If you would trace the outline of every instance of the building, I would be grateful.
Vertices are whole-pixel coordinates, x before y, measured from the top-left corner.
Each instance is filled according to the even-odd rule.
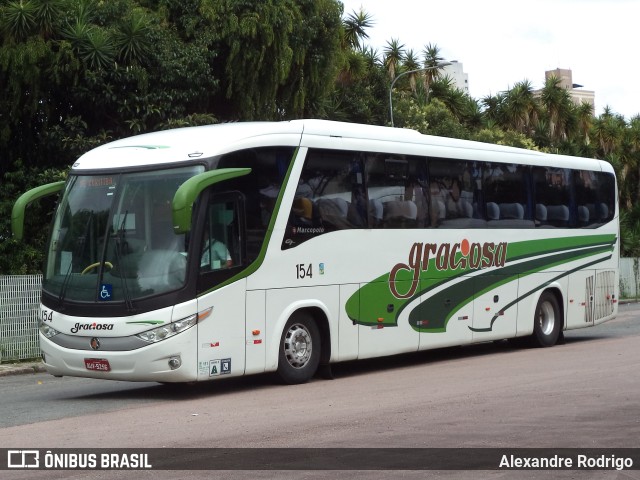
[[[468,74],[463,72],[463,65],[456,60],[452,60],[450,65],[445,66],[441,71],[442,77],[449,77],[453,82],[453,86],[465,93],[469,94],[468,78]]]
[[[555,70],[550,70],[545,72],[545,80],[552,76],[555,76],[560,79],[560,87],[567,89],[573,101],[578,105],[584,102],[590,104],[592,108],[595,108],[595,92],[581,89],[582,85],[574,84],[572,78],[572,71],[569,69],[556,68]]]

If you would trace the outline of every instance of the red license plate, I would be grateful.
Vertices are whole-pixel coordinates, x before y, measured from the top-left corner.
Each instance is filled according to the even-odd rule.
[[[84,361],[86,369],[96,371],[102,371],[107,372],[111,370],[108,360],[104,359],[85,358]]]

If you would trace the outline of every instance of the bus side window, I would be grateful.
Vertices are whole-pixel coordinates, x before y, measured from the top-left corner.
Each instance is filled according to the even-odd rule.
[[[577,225],[580,227],[596,227],[611,220],[614,214],[614,195],[615,189],[613,176],[602,172],[579,170],[581,171],[574,171],[575,202],[577,211]]]
[[[283,249],[294,247],[319,235],[333,231],[365,227],[367,222],[366,195],[364,188],[364,176],[362,162],[357,152],[310,150],[307,155],[289,215],[287,229],[282,245]]]
[[[536,226],[541,227],[568,227],[572,225],[570,208],[571,198],[570,170],[550,167],[537,167],[533,169],[534,192],[535,196]]]
[[[479,220],[477,191],[479,170],[471,162],[446,159],[430,159],[429,164],[429,199],[430,225],[434,227],[441,226],[449,228],[473,228],[485,225],[483,220]]]
[[[489,163],[485,164],[484,192],[485,210],[488,228],[530,228],[534,226],[531,204],[528,198],[529,188],[527,169],[521,165],[514,164]]]

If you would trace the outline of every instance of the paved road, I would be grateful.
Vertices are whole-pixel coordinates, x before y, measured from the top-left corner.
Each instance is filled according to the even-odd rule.
[[[599,327],[567,333],[566,344],[549,349],[512,348],[508,343],[486,344],[341,365],[335,369],[337,377],[334,381],[316,380],[301,386],[275,386],[270,375],[203,384],[180,390],[156,384],[136,384],[68,378],[58,379],[42,374],[0,378],[0,447],[46,448],[57,447],[413,447],[578,447],[583,448],[640,447],[640,307],[633,305],[622,307],[619,318]],[[559,478],[558,472],[546,477],[540,472],[518,472],[514,477],[501,472],[469,472],[467,478]],[[580,478],[640,478],[640,470],[619,475],[615,472],[580,472]],[[277,478],[329,478],[336,475],[325,472],[309,472],[301,476],[282,472]],[[276,478],[274,472],[254,472],[246,477],[237,472],[229,474],[233,478]],[[76,478],[105,478],[106,472],[86,472]],[[424,478],[424,472],[405,472],[397,478]],[[189,472],[181,478],[208,478],[201,473]],[[109,478],[127,478],[123,472],[108,472]],[[442,478],[460,478],[452,472],[439,472]],[[68,478],[61,473],[48,472],[47,478]],[[349,478],[373,478],[369,471]],[[14,474],[11,478],[30,478],[34,476]],[[388,471],[377,478],[389,478]]]

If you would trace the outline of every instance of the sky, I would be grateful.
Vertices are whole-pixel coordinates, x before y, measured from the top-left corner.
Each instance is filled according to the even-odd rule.
[[[535,90],[544,87],[545,71],[560,68],[572,70],[573,82],[582,85],[584,90],[595,91],[595,115],[600,115],[606,106],[628,119],[640,113],[640,55],[635,51],[640,45],[640,0],[496,0],[341,0],[346,14],[363,9],[373,17],[374,25],[366,31],[370,35],[363,43],[378,50],[381,56],[388,41],[396,38],[408,49],[413,49],[421,59],[425,45],[430,43],[438,46],[445,61],[458,60],[468,75],[470,95],[477,100],[509,89],[519,82],[529,79]]]

